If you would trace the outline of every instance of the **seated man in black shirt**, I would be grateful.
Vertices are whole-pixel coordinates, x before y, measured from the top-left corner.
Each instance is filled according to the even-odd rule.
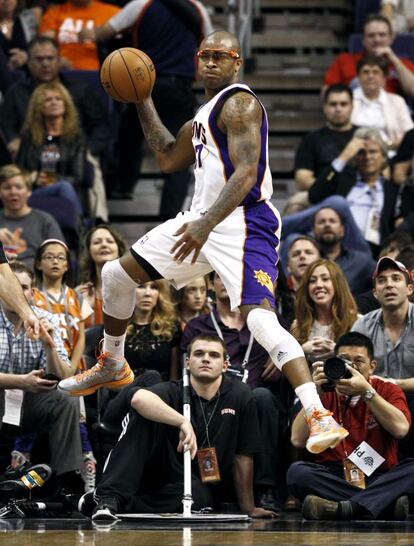
[[[304,209],[309,206],[308,191],[324,168],[330,165],[342,152],[352,138],[355,128],[350,121],[352,112],[353,102],[352,92],[346,84],[337,84],[329,87],[325,92],[323,110],[326,121],[326,125],[315,131],[309,133],[303,137],[296,152],[294,164],[296,186],[298,191],[289,201],[285,213],[290,214]],[[347,167],[350,171],[353,167]]]
[[[255,518],[274,517],[275,513],[256,507],[254,503],[252,482],[253,470],[253,456],[260,448],[259,429],[254,399],[248,387],[229,378],[225,374],[228,364],[224,343],[216,336],[197,336],[188,347],[187,365],[190,376],[191,398],[191,422],[182,415],[183,401],[183,381],[164,382],[147,389],[138,389],[131,402],[133,409],[124,420],[124,429],[117,444],[108,458],[103,476],[93,496],[97,502],[92,515],[93,521],[117,519],[116,513],[120,511],[148,513],[182,512],[183,474],[183,451],[189,451],[194,460],[198,449],[209,447],[215,449],[221,480],[202,484],[196,461],[192,464],[192,483],[193,509],[217,505],[226,498],[233,483],[241,511]],[[93,503],[93,497],[90,493],[83,496],[80,508],[85,515]]]
[[[244,382],[251,388],[256,403],[260,429],[260,450],[255,456],[254,488],[257,505],[272,510],[278,509],[284,487],[284,478],[280,471],[283,464],[283,433],[287,426],[286,396],[289,390],[282,379],[280,371],[274,366],[266,350],[254,340],[240,311],[231,309],[230,300],[227,290],[217,273],[211,272],[211,277],[216,298],[216,306],[208,313],[192,319],[187,324],[184,330],[181,343],[181,353],[185,353],[189,344],[199,335],[218,335],[224,342],[227,348],[229,364],[227,375],[232,376],[235,380]]]

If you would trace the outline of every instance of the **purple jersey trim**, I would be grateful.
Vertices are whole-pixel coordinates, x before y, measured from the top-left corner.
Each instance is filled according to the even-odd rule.
[[[246,92],[255,96],[251,90],[239,87],[233,87],[221,95],[212,109],[210,113],[208,122],[210,130],[214,140],[221,160],[224,168],[224,174],[226,181],[228,180],[235,170],[230,158],[227,139],[227,135],[220,130],[216,123],[216,117],[221,110],[225,101],[228,99],[229,95],[239,92]],[[259,101],[263,113],[262,117],[261,134],[261,147],[256,178],[256,182],[247,195],[239,205],[248,205],[256,203],[261,199],[261,189],[266,169],[267,161],[267,135],[268,127],[266,114],[263,107]]]
[[[241,305],[260,304],[263,299],[267,299],[271,305],[275,305],[273,285],[277,278],[277,264],[279,257],[276,249],[279,243],[276,233],[279,227],[279,222],[275,213],[265,201],[244,207],[246,237],[244,245],[243,258],[242,291],[240,299]]]

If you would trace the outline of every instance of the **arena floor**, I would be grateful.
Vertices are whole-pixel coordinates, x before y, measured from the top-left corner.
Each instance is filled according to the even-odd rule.
[[[86,519],[0,519],[0,544],[6,546],[239,546],[260,546],[277,545],[314,546],[369,546],[396,545],[401,546],[414,545],[414,518],[406,522],[366,521],[356,521],[351,523],[313,522],[304,521],[299,514],[284,514],[276,521],[253,521],[244,523],[200,524],[185,526],[174,523],[156,523],[120,522],[113,526],[96,526]]]

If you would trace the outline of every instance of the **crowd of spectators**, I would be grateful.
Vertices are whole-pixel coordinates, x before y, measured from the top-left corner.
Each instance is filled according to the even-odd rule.
[[[137,285],[135,309],[127,328],[125,354],[136,379],[118,394],[105,389],[98,406],[65,397],[55,389],[57,379],[73,375],[86,367],[103,334],[102,284],[101,273],[104,264],[123,255],[127,246],[122,236],[108,223],[102,181],[108,173],[108,154],[119,161],[120,178],[114,182],[114,196],[130,197],[139,174],[141,137],[136,116],[130,106],[110,112],[95,89],[90,88],[78,71],[98,69],[103,46],[127,29],[134,28],[128,42],[149,52],[158,72],[153,96],[164,122],[174,135],[191,116],[195,105],[191,87],[194,76],[193,54],[202,35],[213,29],[207,12],[199,2],[177,2],[177,12],[168,0],[156,0],[148,11],[136,0],[122,7],[93,0],[69,0],[63,4],[22,9],[13,1],[0,5],[0,64],[9,70],[10,79],[2,75],[0,195],[0,241],[27,298],[44,322],[43,336],[34,341],[25,337],[20,319],[7,302],[0,300],[0,394],[7,410],[8,389],[22,390],[22,415],[10,423],[16,437],[9,447],[14,455],[1,462],[17,468],[39,452],[51,462],[62,486],[71,489],[73,473],[81,475],[87,492],[99,484],[101,459],[99,427],[112,434],[109,441],[113,447],[125,413],[141,404],[138,391],[149,386],[176,399],[177,393],[167,382],[177,380],[189,346],[206,335],[224,341],[228,357],[224,359],[229,393],[231,382],[245,383],[241,393],[258,410],[251,422],[254,427],[254,494],[257,508],[279,511],[289,493],[297,496],[308,519],[349,519],[360,516],[406,517],[408,508],[400,498],[413,492],[411,463],[398,462],[398,456],[412,456],[412,448],[406,438],[414,409],[414,375],[410,375],[414,353],[414,188],[412,178],[414,135],[410,97],[414,97],[414,61],[399,58],[392,50],[393,30],[412,29],[414,18],[403,1],[383,0],[382,14],[369,16],[363,27],[363,52],[339,54],[327,71],[322,92],[325,125],[302,138],[295,155],[295,180],[298,191],[289,202],[284,214],[275,312],[301,344],[321,394],[327,381],[322,363],[334,355],[346,359],[350,377],[340,380],[333,391],[322,395],[340,423],[360,421],[342,447],[305,462],[289,455],[291,442],[298,449],[306,445],[307,429],[293,392],[262,347],[253,338],[241,313],[231,308],[229,297],[217,273],[198,278],[176,293],[164,280]],[[376,486],[369,474],[364,494],[348,456],[366,440],[385,459],[375,467]],[[162,200],[160,217],[171,217],[181,209],[187,190],[189,172],[169,178]],[[169,33],[161,36],[136,30],[145,16],[147,26],[169,22]],[[111,137],[112,114],[118,116],[119,142]],[[122,443],[131,442],[130,458],[140,451],[136,441],[124,436]],[[349,477],[337,474],[344,459],[350,464]],[[72,221],[61,216],[69,204],[75,212]],[[175,50],[169,38],[170,33],[183,37]],[[233,463],[227,456],[225,471]],[[393,479],[395,486],[384,494]]]

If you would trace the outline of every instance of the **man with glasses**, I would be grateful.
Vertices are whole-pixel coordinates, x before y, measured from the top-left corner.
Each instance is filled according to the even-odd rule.
[[[49,213],[33,208],[28,205],[32,184],[27,174],[22,171],[18,166],[11,164],[0,168],[0,199],[4,208],[0,212],[0,240],[5,248],[6,256],[10,259],[18,259],[31,267],[33,264],[36,250],[45,239],[55,239],[64,240],[62,232],[57,222]]]
[[[300,344],[279,324],[275,311],[274,283],[277,277],[278,250],[281,227],[280,214],[270,202],[273,188],[268,158],[268,131],[266,111],[251,89],[238,81],[242,63],[239,41],[232,33],[221,31],[210,34],[201,44],[198,54],[198,73],[205,89],[205,103],[198,111],[194,119],[187,122],[174,138],[161,121],[150,97],[136,104],[138,115],[148,143],[163,171],[171,172],[195,165],[195,189],[191,209],[157,227],[138,240],[121,259],[108,262],[102,269],[104,322],[105,326],[103,352],[95,366],[87,372],[60,382],[60,388],[75,396],[93,392],[102,386],[121,387],[133,381],[133,375],[124,357],[125,330],[135,307],[136,283],[165,277],[178,289],[195,278],[215,270],[221,279],[229,295],[231,309],[239,308],[255,339],[268,352],[273,364],[283,371],[304,406],[311,431],[307,445],[308,450],[317,453],[335,445],[349,433],[334,421],[321,404]]]
[[[111,136],[107,116],[103,105],[96,93],[90,86],[83,82],[68,78],[59,72],[59,59],[58,46],[52,38],[40,36],[33,39],[28,46],[28,64],[29,76],[19,80],[9,88],[4,97],[4,101],[1,109],[0,124],[8,144],[9,153],[14,157],[18,150],[20,143],[19,134],[23,124],[31,95],[36,86],[41,83],[46,83],[58,80],[65,86],[71,95],[77,108],[82,127],[88,139],[88,146],[93,156],[100,156],[106,149]]]

